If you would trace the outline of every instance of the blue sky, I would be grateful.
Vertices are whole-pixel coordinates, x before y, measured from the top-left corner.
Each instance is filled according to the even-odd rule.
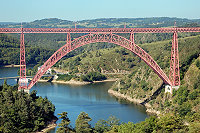
[[[196,19],[200,19],[200,0],[0,0],[0,22],[28,22],[33,21],[38,19],[51,18],[58,18],[66,20],[78,21],[79,20],[101,18],[136,18],[141,17],[139,18],[150,17],[174,17]]]

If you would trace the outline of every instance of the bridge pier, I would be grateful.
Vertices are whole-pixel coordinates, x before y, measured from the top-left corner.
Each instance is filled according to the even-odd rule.
[[[171,50],[171,54],[170,69],[169,78],[171,82],[172,88],[179,88],[180,84],[180,77],[179,62],[179,58],[178,43],[178,34],[176,30],[175,31],[173,34],[172,46]]]
[[[30,94],[30,89],[18,89],[18,91],[23,91],[29,94]]]
[[[25,53],[25,48],[24,37],[23,28],[21,25],[21,29],[20,44],[20,77],[18,83],[19,81],[19,89],[22,89],[27,88],[27,84],[28,82],[26,78],[26,68]]]
[[[178,90],[180,86],[175,86],[165,85],[165,93],[169,92],[170,93],[172,94],[174,89],[177,90]]]
[[[24,92],[28,93],[29,95],[30,93],[30,89],[24,89]]]

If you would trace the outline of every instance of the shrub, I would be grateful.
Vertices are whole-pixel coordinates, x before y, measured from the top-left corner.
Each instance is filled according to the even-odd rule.
[[[190,100],[195,100],[198,96],[198,92],[196,91],[194,91],[190,93],[189,94],[188,96]]]
[[[58,74],[58,78],[55,80],[60,80],[67,81],[71,80],[73,76],[72,75],[64,74]]]
[[[81,77],[80,77],[82,81],[89,81],[90,82],[95,81],[99,81],[107,79],[107,77],[106,76],[101,74],[102,73],[96,72],[90,72],[85,75],[81,75]]]
[[[199,58],[196,62],[196,66],[200,69],[200,61]]]
[[[141,88],[145,91],[149,90],[148,85],[148,83],[146,81],[142,80],[140,84],[141,84]]]
[[[178,112],[181,117],[183,117],[189,113],[191,112],[191,104],[187,103],[184,103],[184,104],[178,107]]]

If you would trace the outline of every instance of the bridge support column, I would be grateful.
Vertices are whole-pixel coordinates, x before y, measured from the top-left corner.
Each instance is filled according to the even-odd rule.
[[[134,37],[134,33],[132,31],[130,34],[130,38],[131,44],[130,45],[130,49],[132,50],[136,47],[134,46],[135,44]]]
[[[20,90],[23,89],[27,89],[27,82],[28,84],[26,77],[26,66],[25,55],[25,51],[24,36],[23,29],[21,26],[21,30],[20,45],[20,72],[19,85],[18,89]]]
[[[170,79],[172,87],[172,89],[178,89],[180,85],[180,77],[179,64],[179,60],[178,45],[178,34],[176,30],[173,34],[172,46],[171,51],[171,55],[170,70],[169,79]]]
[[[66,42],[67,46],[67,52],[70,52],[71,50],[71,37],[70,33],[67,33],[67,38]]]

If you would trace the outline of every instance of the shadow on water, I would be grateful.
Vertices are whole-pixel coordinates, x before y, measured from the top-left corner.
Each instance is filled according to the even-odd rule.
[[[146,107],[144,105],[131,102],[125,99],[116,98],[116,99],[121,105],[128,106],[132,106],[140,112],[146,114]]]

